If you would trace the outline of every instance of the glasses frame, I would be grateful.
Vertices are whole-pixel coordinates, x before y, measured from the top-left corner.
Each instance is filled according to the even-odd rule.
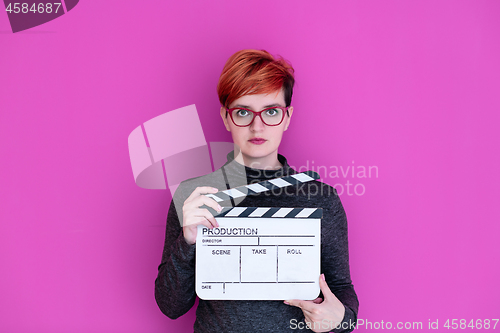
[[[226,107],[226,117],[229,112],[229,114],[231,119],[234,125],[240,127],[247,127],[251,125],[254,121],[257,115],[261,120],[264,125],[269,126],[278,126],[283,122],[285,115],[285,110],[288,115],[288,111],[289,107],[273,106],[275,107],[272,107],[266,108],[260,111],[255,111],[248,109],[239,107],[227,109]],[[261,113],[271,109],[281,109],[283,113],[281,121],[278,124],[272,125],[267,124],[263,119],[261,115]],[[232,111],[234,111],[235,110],[245,110],[250,112],[254,114],[254,115],[251,121],[248,125],[240,125],[236,124],[233,118]]]

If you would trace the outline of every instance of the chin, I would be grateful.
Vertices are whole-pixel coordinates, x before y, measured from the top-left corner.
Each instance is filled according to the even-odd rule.
[[[274,150],[265,149],[248,149],[250,150],[242,151],[243,155],[244,155],[251,158],[262,158],[268,156],[272,154]]]

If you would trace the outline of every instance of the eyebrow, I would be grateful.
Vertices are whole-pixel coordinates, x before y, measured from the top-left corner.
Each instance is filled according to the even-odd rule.
[[[250,109],[250,106],[245,105],[241,105],[239,104],[233,107],[234,108],[243,108]],[[267,108],[271,107],[280,106],[279,104],[272,104],[270,105],[264,106],[264,109]]]

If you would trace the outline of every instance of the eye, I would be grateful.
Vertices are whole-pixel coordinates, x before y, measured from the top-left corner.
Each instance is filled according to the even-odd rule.
[[[278,109],[270,109],[266,111],[266,114],[269,116],[274,116],[278,115],[280,110]]]
[[[235,110],[235,114],[240,117],[244,117],[249,115],[249,112],[247,110],[241,109],[237,109],[239,110]]]

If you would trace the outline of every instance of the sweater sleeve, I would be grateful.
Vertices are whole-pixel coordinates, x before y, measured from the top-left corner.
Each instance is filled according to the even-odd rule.
[[[195,288],[195,245],[188,244],[185,240],[176,210],[174,200],[171,201],[167,217],[165,241],[161,263],[158,268],[158,274],[155,283],[155,299],[161,311],[171,319],[175,319],[183,315],[191,309],[195,302],[196,297]]]
[[[345,308],[345,314],[341,325],[338,329],[334,329],[333,332],[351,332],[356,324],[359,302],[352,283],[350,275],[347,225],[347,219],[345,211],[336,190],[333,190],[333,194],[327,197],[329,202],[325,205],[322,229],[322,246],[322,271],[325,275],[326,282],[333,293],[343,304]]]

